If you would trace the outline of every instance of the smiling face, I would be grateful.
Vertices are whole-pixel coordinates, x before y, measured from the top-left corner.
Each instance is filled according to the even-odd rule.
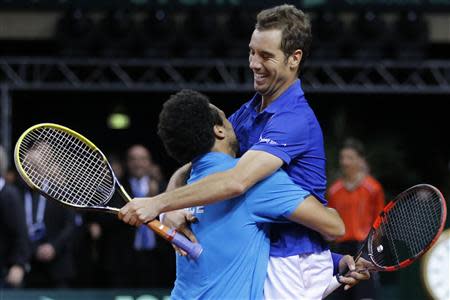
[[[297,78],[297,71],[299,60],[301,60],[301,50],[297,50],[295,54],[288,57],[286,57],[281,48],[281,42],[282,34],[281,30],[277,29],[263,30],[254,29],[249,46],[249,66],[254,74],[254,89],[263,96],[263,101],[269,102],[275,99],[285,91]]]
[[[138,145],[133,145],[128,151],[127,158],[127,162],[128,170],[131,176],[138,178],[142,178],[144,176],[148,175],[151,168],[151,162],[152,164],[151,156],[148,150],[144,146]]]

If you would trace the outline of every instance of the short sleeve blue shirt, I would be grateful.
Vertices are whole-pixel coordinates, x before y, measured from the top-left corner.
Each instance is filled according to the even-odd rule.
[[[177,277],[171,295],[171,299],[263,299],[263,288],[266,275],[269,256],[270,242],[268,234],[268,223],[288,221],[283,217],[290,216],[309,193],[294,184],[287,174],[280,170],[258,183],[244,194],[235,198],[210,205],[191,208],[191,212],[200,220],[190,227],[205,250],[196,261],[185,257],[177,256]],[[211,152],[194,160],[189,184],[210,174],[230,169],[236,165],[237,160],[223,153]]]
[[[326,177],[326,163],[322,130],[314,113],[307,101],[301,88],[301,80],[296,80],[284,93],[261,112],[258,111],[261,104],[261,97],[258,93],[229,118],[233,126],[240,144],[240,155],[249,150],[255,150],[264,151],[280,158],[284,163],[283,168],[294,182],[312,194],[325,205]],[[319,252],[329,248],[319,234],[303,226],[294,224],[282,224],[272,226],[270,255],[284,257],[293,255]]]

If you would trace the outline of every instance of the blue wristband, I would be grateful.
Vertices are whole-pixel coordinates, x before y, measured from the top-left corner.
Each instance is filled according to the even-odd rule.
[[[331,252],[333,253],[331,253],[333,264],[333,275],[337,275],[339,272],[339,263],[343,256],[343,255],[336,253]]]

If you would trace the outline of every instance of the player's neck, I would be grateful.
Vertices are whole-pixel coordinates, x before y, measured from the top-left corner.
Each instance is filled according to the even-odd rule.
[[[229,155],[233,157],[236,157],[236,154],[234,150],[230,147],[229,143],[224,142],[224,140],[217,141],[217,139],[214,145],[211,150],[211,152],[221,152],[225,154]]]
[[[344,172],[343,177],[343,183],[347,190],[352,190],[359,186],[365,177],[366,175],[366,173],[362,171],[356,171],[354,172],[349,173],[345,174]]]
[[[270,96],[262,96],[261,107],[260,105],[259,112],[260,112],[264,110],[266,108],[273,102],[277,99],[275,98],[272,99]]]
[[[286,81],[283,86],[282,86],[273,93],[271,94],[266,95],[262,95],[262,99],[260,108],[259,109],[260,113],[262,111],[275,101],[297,80],[297,77],[294,77],[289,80]]]

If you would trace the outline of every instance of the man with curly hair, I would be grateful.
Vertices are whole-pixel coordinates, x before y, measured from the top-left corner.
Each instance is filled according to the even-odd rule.
[[[254,186],[245,193],[232,199],[211,205],[193,207],[189,210],[200,221],[192,225],[192,230],[201,242],[204,250],[201,256],[195,261],[187,257],[177,256],[177,277],[170,299],[262,299],[269,255],[269,246],[268,225],[273,222],[286,222],[290,220],[307,226],[321,233],[328,239],[334,239],[344,234],[344,227],[339,215],[333,210],[326,208],[312,196],[293,182],[284,171],[278,170]],[[239,147],[233,128],[223,112],[210,104],[207,97],[197,92],[186,90],[173,95],[165,104],[160,115],[158,132],[169,155],[181,163],[192,162],[192,169],[188,183],[191,184],[206,176],[232,168],[239,162],[235,157]]]

